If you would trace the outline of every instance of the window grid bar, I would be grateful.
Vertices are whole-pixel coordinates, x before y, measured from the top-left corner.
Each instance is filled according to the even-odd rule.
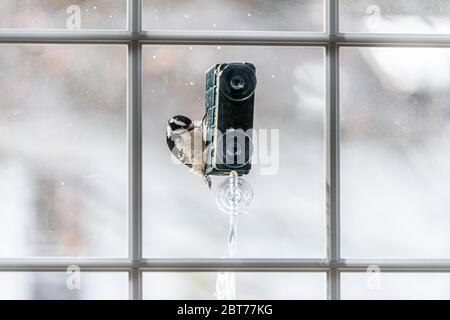
[[[47,30],[38,32],[34,31],[8,30],[0,30],[0,43],[41,43],[45,44],[62,43],[87,44],[128,44],[135,40],[146,44],[168,44],[227,45],[261,45],[298,46],[322,46],[333,43],[343,46],[403,46],[450,47],[450,35],[367,34],[345,33],[337,33],[333,35],[322,33],[280,32],[242,32],[180,31],[140,31],[133,33],[129,31],[55,31]]]
[[[84,259],[67,260],[63,259],[42,259],[20,260],[0,259],[0,272],[11,271],[66,271],[68,265],[79,265],[83,271],[98,272],[128,272],[130,279],[130,299],[142,300],[142,272],[212,272],[223,271],[246,272],[327,272],[328,278],[327,286],[328,298],[334,300],[340,298],[340,272],[365,272],[369,266],[377,265],[384,272],[437,272],[450,273],[450,260],[422,259],[417,260],[405,259],[381,259],[361,260],[340,258],[339,215],[339,47],[344,46],[385,47],[450,47],[450,35],[361,34],[338,33],[338,0],[327,0],[327,33],[279,32],[146,31],[142,31],[142,0],[129,0],[128,31],[85,31],[81,32],[45,30],[39,31],[15,30],[0,30],[0,44],[17,43],[34,43],[51,44],[55,43],[80,44],[126,44],[129,48],[129,95],[128,118],[129,148],[129,250],[130,260]],[[146,44],[169,45],[173,44],[200,45],[312,46],[322,46],[327,48],[327,218],[328,260],[282,259],[245,259],[235,260],[199,259],[143,259],[142,252],[142,80],[142,46]]]
[[[130,299],[135,300],[142,300],[142,280],[141,271],[138,264],[142,259],[142,44],[137,40],[133,40],[128,44],[129,52],[129,61],[128,66],[129,78],[129,103],[128,107],[129,111],[128,124],[129,148],[129,219],[129,252],[130,258],[133,263],[132,269],[130,273]],[[132,35],[141,33],[142,0],[129,0],[129,30]]]
[[[113,260],[77,259],[73,260],[61,259],[32,259],[30,260],[0,260],[0,272],[9,271],[66,271],[68,266],[73,265],[79,266],[82,271],[100,270],[125,272],[134,270],[150,272],[208,272],[225,271],[248,272],[326,272],[330,270],[337,270],[343,272],[364,272],[371,266],[377,266],[384,272],[443,272],[450,273],[450,260],[406,259],[393,259],[349,260],[343,259],[338,262],[330,263],[326,260],[288,259],[234,259],[230,260],[220,259],[166,259],[143,259],[139,261],[132,261],[124,259]]]
[[[328,299],[333,300],[340,300],[339,272],[335,266],[340,260],[340,238],[339,233],[340,229],[339,208],[339,155],[340,141],[339,136],[340,128],[339,101],[339,49],[336,43],[330,43],[327,47],[326,62],[326,67],[327,73],[326,80],[327,92],[326,132],[326,151],[327,163],[326,170],[327,174],[326,191],[327,195],[326,199],[327,205],[327,256],[331,267],[328,274],[327,280],[327,287]],[[335,39],[339,29],[338,22],[339,0],[331,0],[327,1],[328,33],[331,39]]]

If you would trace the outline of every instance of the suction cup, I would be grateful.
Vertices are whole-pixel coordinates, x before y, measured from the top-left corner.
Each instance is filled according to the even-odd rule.
[[[232,172],[229,178],[219,185],[216,192],[216,202],[220,210],[226,213],[231,215],[246,214],[248,213],[248,209],[253,198],[253,190],[250,184],[243,179],[239,177],[236,172]]]

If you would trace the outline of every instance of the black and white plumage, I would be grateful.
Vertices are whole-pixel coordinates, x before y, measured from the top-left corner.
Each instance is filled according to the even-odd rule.
[[[176,158],[182,163],[191,169],[192,172],[202,176],[206,184],[211,188],[211,180],[209,176],[205,175],[204,168],[204,153],[203,155],[204,145],[202,123],[195,123],[187,117],[180,115],[178,115],[173,117],[168,121],[166,137],[168,148]]]

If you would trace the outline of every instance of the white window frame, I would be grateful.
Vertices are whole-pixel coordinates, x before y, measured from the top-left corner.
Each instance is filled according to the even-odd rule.
[[[128,0],[128,31],[46,31],[0,30],[0,44],[40,43],[45,44],[57,43],[78,44],[123,44],[128,46],[129,53],[128,108],[129,202],[129,259],[76,259],[38,258],[18,260],[0,259],[0,272],[38,272],[65,271],[69,265],[78,265],[83,272],[127,272],[129,276],[129,298],[135,300],[142,299],[143,289],[142,280],[143,272],[216,272],[220,271],[249,272],[321,272],[327,274],[327,295],[330,300],[340,300],[340,273],[345,272],[366,272],[369,267],[376,265],[384,272],[420,273],[425,272],[450,272],[450,259],[442,260],[416,260],[402,259],[380,260],[353,260],[343,259],[340,254],[340,119],[339,92],[339,47],[450,47],[450,35],[359,34],[347,34],[339,32],[339,0],[326,0],[326,31],[311,33],[299,32],[169,31],[142,31],[142,22],[143,0]],[[304,46],[322,47],[326,49],[327,79],[327,101],[326,134],[327,178],[326,182],[327,196],[327,259],[144,259],[142,249],[142,56],[142,47],[147,44],[170,45],[174,44],[197,45],[205,45]]]

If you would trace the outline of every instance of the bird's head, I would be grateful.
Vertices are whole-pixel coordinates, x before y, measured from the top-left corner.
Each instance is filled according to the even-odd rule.
[[[181,134],[185,132],[194,130],[195,126],[191,119],[188,118],[184,116],[178,115],[173,117],[168,121],[167,133],[167,137],[169,138],[174,134]]]

